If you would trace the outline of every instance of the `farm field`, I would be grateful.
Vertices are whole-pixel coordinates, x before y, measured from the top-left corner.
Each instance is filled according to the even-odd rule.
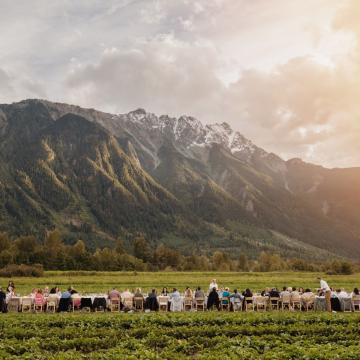
[[[99,313],[87,314],[83,313],[47,314],[1,314],[0,319],[0,359],[6,359],[136,359],[294,359],[358,359],[360,348],[360,314],[346,314],[273,312],[269,313],[228,313],[208,312],[206,313],[173,313],[129,314]]]
[[[62,291],[70,285],[74,286],[80,293],[89,293],[106,292],[114,286],[121,290],[125,288],[133,289],[140,287],[145,292],[153,288],[160,290],[165,286],[169,289],[176,287],[182,292],[187,285],[193,288],[200,286],[207,289],[212,278],[216,278],[219,286],[228,286],[231,290],[235,288],[242,290],[248,287],[255,291],[261,290],[267,287],[273,287],[294,286],[314,289],[319,287],[318,276],[324,275],[330,286],[344,288],[349,291],[352,291],[354,287],[360,287],[360,274],[346,275],[326,275],[318,273],[300,272],[279,272],[257,273],[217,272],[120,272],[73,272],[47,271],[44,276],[39,278],[29,277],[16,277],[11,279],[15,282],[16,289],[16,293],[23,295],[29,294],[33,288],[39,288],[59,286]],[[0,286],[5,287],[9,279],[7,278],[0,278]]]
[[[262,313],[216,312],[158,313],[81,313],[32,314],[14,313],[0,314],[0,359],[193,359],[358,359],[360,348],[360,313],[291,312],[287,311],[278,311]],[[43,277],[37,278],[15,277],[16,293],[29,294],[33,288],[58,285],[62,290],[72,285],[81,293],[106,292],[114,286],[121,290],[141,287],[145,292],[154,287],[159,290],[165,286],[169,288],[176,287],[182,292],[187,285],[193,288],[199,285],[206,289],[211,279],[216,278],[219,285],[242,290],[248,287],[255,291],[274,286],[291,286],[317,288],[319,284],[317,278],[321,274],[315,273],[276,272],[268,273],[166,272],[147,273],[125,272],[46,272]],[[325,276],[331,287],[343,287],[349,291],[359,285],[359,273],[348,276]],[[0,285],[5,287],[9,279],[0,278]]]

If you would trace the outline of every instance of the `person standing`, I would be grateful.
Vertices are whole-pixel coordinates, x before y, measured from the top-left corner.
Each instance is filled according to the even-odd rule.
[[[213,289],[214,288],[217,290],[218,289],[218,285],[216,281],[216,279],[213,279],[210,284],[209,287],[209,291],[210,293]]]
[[[320,277],[317,279],[320,280],[320,288],[321,290],[325,295],[326,309],[329,313],[330,312],[332,311],[331,306],[331,290],[328,284],[325,280]]]

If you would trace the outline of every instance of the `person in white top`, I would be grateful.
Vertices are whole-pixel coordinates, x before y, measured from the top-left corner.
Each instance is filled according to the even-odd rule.
[[[330,288],[327,282],[321,278],[317,278],[320,280],[320,287],[323,292],[330,291]]]
[[[338,289],[336,292],[337,297],[340,298],[348,298],[349,296],[349,294],[343,289]]]
[[[320,277],[317,279],[320,280],[320,287],[323,293],[324,291],[325,295],[325,298],[327,311],[331,312],[331,290],[328,284],[325,280]]]
[[[216,288],[216,290],[218,289],[218,285],[216,281],[216,279],[213,279],[210,284],[209,287],[209,291],[212,291],[213,288]]]
[[[125,290],[121,295],[122,298],[129,298],[133,297],[133,294],[128,290],[130,289],[125,289]]]

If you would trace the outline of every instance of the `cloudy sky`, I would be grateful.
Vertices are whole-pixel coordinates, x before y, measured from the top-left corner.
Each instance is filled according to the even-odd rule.
[[[205,123],[226,121],[260,146],[285,158],[300,157],[307,161],[332,167],[360,166],[360,0],[97,0],[0,0],[0,103],[9,103],[26,98],[40,98],[76,104],[116,113],[127,112],[139,107],[158,114],[193,115]]]

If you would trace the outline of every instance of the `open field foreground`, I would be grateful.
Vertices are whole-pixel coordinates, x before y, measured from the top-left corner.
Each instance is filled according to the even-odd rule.
[[[319,287],[318,276],[323,275],[331,287],[338,288],[344,288],[348,291],[352,291],[354,287],[360,287],[360,274],[346,275],[326,275],[318,273],[300,272],[278,272],[256,273],[221,272],[124,272],[66,272],[46,271],[44,277],[37,278],[31,277],[16,277],[12,279],[15,283],[16,288],[15,292],[24,295],[29,294],[33,288],[40,288],[58,286],[63,290],[71,285],[81,293],[91,293],[106,292],[115,286],[120,290],[124,290],[124,288],[134,289],[140,286],[145,293],[155,287],[159,292],[164,286],[169,288],[176,287],[183,292],[186,286],[193,288],[197,286],[207,289],[211,280],[216,277],[219,287],[229,286],[232,291],[235,287],[242,291],[248,287],[254,291],[258,291],[268,287],[277,287],[282,288],[283,286],[308,287],[314,290]],[[0,278],[0,286],[5,287],[9,279],[5,278]]]
[[[0,316],[0,359],[6,359],[136,359],[268,359],[359,359],[360,345],[360,316],[356,314],[296,313],[227,313],[209,312],[207,313],[182,313],[120,314],[106,313],[86,314],[82,313],[48,314],[5,314]]]

